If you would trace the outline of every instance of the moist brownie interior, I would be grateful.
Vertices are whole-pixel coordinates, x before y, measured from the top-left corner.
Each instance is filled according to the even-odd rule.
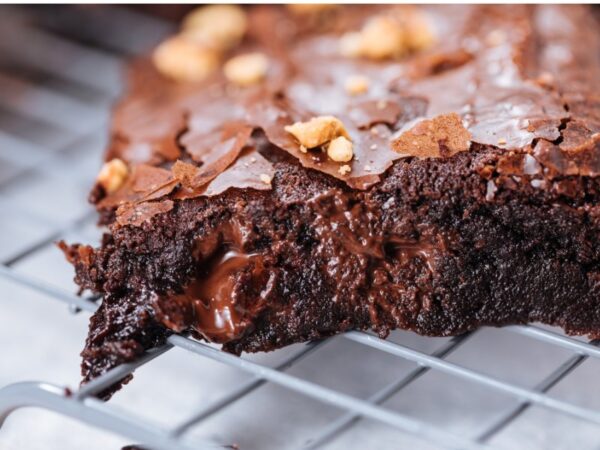
[[[600,91],[600,32],[588,8],[576,6],[470,6],[289,8],[262,5],[241,10],[247,24],[241,41],[219,51],[217,66],[200,81],[172,80],[145,58],[132,63],[129,91],[116,107],[106,169],[89,196],[108,229],[100,247],[59,244],[76,270],[76,283],[104,297],[92,318],[82,364],[84,383],[162,343],[174,331],[221,344],[224,350],[235,353],[272,350],[293,343],[318,339],[352,329],[373,330],[383,337],[396,327],[431,336],[457,335],[481,326],[537,322],[560,326],[569,333],[600,337]],[[326,116],[342,123],[353,150],[351,161],[333,161],[325,147],[307,150],[290,126]],[[262,78],[240,86],[221,67],[231,57],[258,52],[269,67]],[[402,32],[390,48],[370,48],[368,34],[381,32],[378,26]],[[362,47],[347,50],[347,44],[362,39]],[[101,394],[107,398],[118,385]]]

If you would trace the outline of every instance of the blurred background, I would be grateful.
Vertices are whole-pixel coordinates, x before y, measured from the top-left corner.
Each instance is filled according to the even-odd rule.
[[[99,239],[95,213],[85,200],[98,170],[107,138],[110,107],[123,89],[121,73],[131,56],[145,53],[176,28],[176,21],[190,6],[123,7],[119,6],[0,6],[0,277],[0,388],[22,381],[42,381],[76,390],[79,382],[79,356],[87,331],[88,314],[67,306],[76,291],[71,269],[53,243],[58,239],[94,243]],[[415,358],[400,358],[344,337],[332,338],[285,370],[285,374],[371,404],[381,403],[385,409],[428,425],[428,430],[440,430],[500,448],[555,449],[600,449],[600,391],[596,387],[600,353],[582,340],[565,340],[557,330],[515,327],[501,330],[484,329],[458,340],[426,338],[398,331],[390,339]],[[411,434],[371,418],[354,421],[345,410],[273,383],[254,384],[252,376],[232,366],[175,348],[137,369],[134,380],[107,404],[116,417],[132,417],[152,430],[179,426],[243,386],[254,386],[187,427],[185,437],[190,448],[204,448],[205,443],[237,445],[242,449],[284,449],[311,446],[330,449],[397,448],[426,449],[446,448],[423,431]],[[92,427],[84,414],[75,420],[38,407],[13,412],[0,430],[0,450],[97,450],[118,449],[134,441],[119,434],[114,426]],[[242,357],[270,368],[286,362],[305,347],[295,346],[272,353]],[[432,371],[423,366],[429,353],[441,366]],[[562,403],[546,408],[544,392]]]

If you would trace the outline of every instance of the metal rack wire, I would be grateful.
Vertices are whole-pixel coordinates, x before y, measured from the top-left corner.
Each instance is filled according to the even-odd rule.
[[[0,389],[0,425],[14,410],[27,406],[35,406],[51,410],[113,433],[118,433],[151,449],[178,450],[213,448],[223,445],[212,441],[191,441],[185,437],[189,429],[269,383],[274,384],[343,410],[338,418],[307,437],[304,448],[318,448],[343,433],[364,417],[382,422],[442,448],[488,448],[493,437],[512,423],[533,405],[600,426],[600,412],[550,396],[547,392],[589,358],[600,359],[600,351],[597,340],[588,343],[534,326],[506,326],[506,331],[568,350],[572,355],[532,388],[527,388],[447,360],[447,356],[467,343],[475,333],[453,338],[430,354],[362,332],[350,332],[340,337],[365,347],[416,363],[416,367],[365,399],[331,389],[289,373],[288,369],[312,353],[320,351],[325,342],[307,344],[273,367],[224,353],[209,345],[181,335],[172,335],[165,346],[150,351],[138,361],[119,366],[74,392],[50,384],[26,382],[9,385]],[[118,71],[124,56],[143,50],[170,30],[169,24],[127,10],[111,8],[99,10],[67,10],[50,20],[45,10],[26,10],[4,7],[0,15],[0,25],[10,25],[12,40],[0,39],[0,56],[8,57],[9,63],[27,69],[22,77],[0,72],[0,83],[4,88],[19,91],[19,97],[3,97],[0,107],[36,119],[48,119],[60,128],[67,127],[69,132],[52,142],[58,152],[105,129],[106,118],[81,102],[29,81],[25,75],[38,71],[49,77],[58,77],[82,90],[87,90],[108,105],[120,89],[112,73]],[[111,384],[174,348],[182,349],[201,358],[207,358],[251,374],[253,378],[223,394],[219,399],[189,413],[186,419],[170,429],[161,429],[129,414],[125,414],[93,397]],[[430,371],[437,371],[518,400],[515,406],[507,409],[472,435],[464,436],[382,406],[391,397],[401,395],[404,389]],[[82,227],[94,218],[90,211],[66,224],[48,224],[45,236],[0,261],[0,277],[65,303],[74,311],[94,312],[98,306],[92,298],[81,297],[15,270],[14,266],[64,234]],[[0,179],[0,192],[11,185],[23,172],[55,164],[56,152],[40,148],[25,138],[0,132],[0,158],[4,147],[35,157]],[[68,70],[47,51],[51,48],[53,54],[75,61]],[[133,43],[123,33],[139,36]],[[95,27],[85,27],[86,21],[95,23]],[[15,204],[6,204],[6,208],[17,208]],[[62,114],[53,114],[59,108]]]

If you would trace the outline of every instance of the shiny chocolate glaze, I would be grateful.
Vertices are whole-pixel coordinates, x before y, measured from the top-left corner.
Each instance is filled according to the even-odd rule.
[[[284,8],[260,7],[248,9],[250,29],[242,45],[232,52],[261,51],[269,57],[270,68],[264,83],[244,89],[228,84],[219,71],[204,82],[195,84],[175,83],[160,76],[147,61],[138,61],[131,70],[131,90],[114,112],[113,139],[106,159],[119,157],[133,165],[148,164],[168,168],[178,158],[199,166],[200,174],[182,197],[223,192],[229,188],[255,188],[262,173],[273,173],[267,162],[247,170],[244,178],[237,173],[219,178],[217,190],[208,186],[217,175],[236,170],[235,162],[244,146],[258,150],[250,132],[259,130],[272,145],[284,150],[305,167],[315,169],[345,182],[350,188],[365,189],[381,180],[381,176],[398,159],[415,156],[422,158],[446,157],[470,147],[462,145],[449,152],[410,138],[410,132],[420,121],[457,113],[456,134],[466,129],[471,142],[530,154],[553,175],[579,173],[594,176],[600,173],[598,133],[600,129],[598,80],[600,76],[600,39],[597,33],[587,31],[596,25],[583,8],[547,5],[506,7],[473,5],[457,7],[422,7],[437,38],[433,46],[396,60],[375,61],[341,56],[339,49],[340,35],[357,30],[371,15],[395,13],[410,14],[410,6],[332,8],[324,17],[298,17]],[[320,151],[303,152],[284,126],[319,115],[334,115],[343,121],[355,146],[350,172],[342,175],[339,164],[330,160]],[[157,195],[145,197],[128,185],[99,202],[100,209],[121,205],[121,224],[129,223],[126,209],[140,201],[156,200]],[[358,74],[368,77],[370,88],[365,94],[354,96],[344,90],[347,77]],[[160,194],[182,196],[172,192],[177,183],[170,178]],[[148,183],[145,195],[157,188]]]

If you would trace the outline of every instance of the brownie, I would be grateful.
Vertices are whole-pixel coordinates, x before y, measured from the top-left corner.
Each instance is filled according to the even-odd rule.
[[[266,351],[351,330],[372,330],[382,337],[399,328],[430,336],[454,336],[480,327],[539,322],[562,327],[567,333],[600,337],[600,38],[598,25],[587,7],[577,6],[441,6],[255,7],[244,9],[244,35],[213,54],[209,48],[184,48],[185,64],[165,57],[165,47],[131,64],[128,92],[116,107],[105,165],[90,196],[108,230],[99,247],[60,244],[75,269],[78,286],[103,295],[98,311],[92,316],[82,364],[84,383],[162,343],[174,331],[216,343],[231,353]],[[191,59],[211,66],[192,66]],[[102,393],[107,398],[118,386]]]

